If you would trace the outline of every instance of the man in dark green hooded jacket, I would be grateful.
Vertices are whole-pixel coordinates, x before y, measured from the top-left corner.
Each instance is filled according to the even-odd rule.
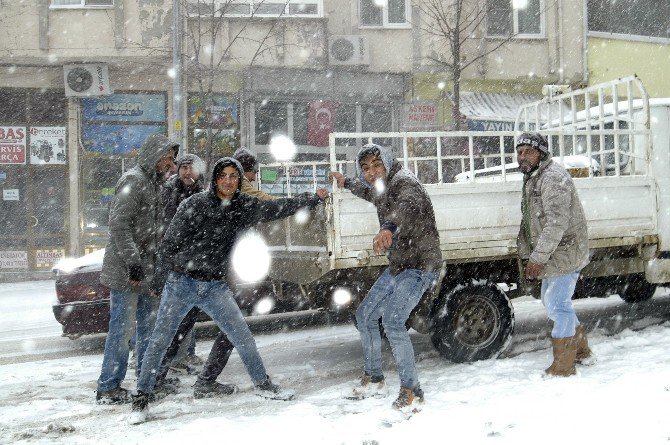
[[[101,404],[114,404],[130,402],[130,393],[120,386],[127,371],[130,338],[136,325],[136,342],[137,370],[141,368],[142,357],[154,324],[159,300],[149,292],[149,284],[152,280],[157,251],[162,235],[162,213],[160,203],[160,187],[175,170],[174,161],[180,146],[161,134],[155,134],[148,137],[139,152],[136,166],[124,173],[117,183],[114,197],[111,204],[109,225],[110,237],[105,252],[100,282],[110,288],[110,320],[101,372],[98,382],[96,401]]]

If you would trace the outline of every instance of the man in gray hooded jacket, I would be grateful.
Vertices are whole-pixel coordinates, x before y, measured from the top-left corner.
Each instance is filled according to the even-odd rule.
[[[129,350],[129,341],[136,323],[136,354],[138,371],[154,324],[159,299],[150,294],[149,285],[152,279],[157,252],[161,238],[162,215],[160,203],[160,187],[175,170],[174,161],[180,146],[161,134],[155,134],[148,137],[139,152],[136,166],[124,173],[117,183],[114,197],[111,204],[109,225],[110,237],[104,256],[100,282],[110,288],[110,319],[101,372],[98,382],[96,399],[99,404],[126,403],[130,401],[130,393],[120,386],[126,374]]]
[[[518,251],[521,258],[528,260],[524,270],[526,278],[531,280],[542,279],[541,296],[549,318],[554,322],[552,332],[553,364],[544,371],[549,375],[567,376],[576,374],[575,363],[593,364],[594,358],[589,348],[584,330],[576,316],[571,300],[581,269],[589,263],[589,254],[586,218],[573,181],[568,172],[550,158],[547,139],[538,133],[523,133],[517,138],[516,149],[519,167],[524,174],[522,201],[522,221],[518,238]]]
[[[416,369],[413,348],[405,324],[411,312],[427,289],[436,282],[441,265],[440,242],[431,201],[425,189],[415,176],[394,159],[389,149],[373,144],[366,144],[359,152],[356,165],[359,175],[358,179],[345,178],[341,173],[333,172],[332,177],[336,179],[338,186],[347,188],[355,195],[373,203],[377,210],[380,228],[373,241],[373,249],[376,254],[387,251],[389,265],[372,287],[356,311],[356,318],[361,337],[365,362],[364,374],[349,398],[358,399],[383,395],[385,391],[381,354],[381,338],[378,322],[380,318],[393,352],[400,378],[401,386],[399,396],[393,403],[393,407],[402,411],[418,410],[423,402],[423,392],[420,386]]]

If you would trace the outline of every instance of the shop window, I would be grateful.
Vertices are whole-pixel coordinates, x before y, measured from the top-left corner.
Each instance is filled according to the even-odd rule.
[[[189,112],[189,147],[206,162],[210,162],[224,156],[231,156],[239,146],[239,124],[238,103],[234,97],[222,94],[215,94],[202,98],[196,93],[190,93],[188,102]]]
[[[25,90],[5,89],[0,89],[0,111],[0,124],[20,123],[24,125],[27,120],[27,96]]]
[[[350,104],[340,104],[338,107],[335,119],[335,127],[337,132],[356,132],[357,126],[356,105]],[[356,139],[337,139],[336,144],[343,146],[356,146]]]
[[[54,122],[67,122],[67,99],[62,91],[51,91],[37,91],[29,96],[28,107],[29,120],[35,125],[41,125],[50,124]]]
[[[308,145],[308,121],[309,103],[297,103],[293,105],[293,138],[296,145]]]
[[[282,102],[273,102],[265,101],[256,104],[255,113],[255,143],[261,145],[268,145],[271,138],[274,134],[288,134],[287,104]]]
[[[392,131],[392,110],[390,106],[381,106],[374,105],[370,106],[362,106],[362,132],[388,132]],[[387,138],[374,138],[372,142],[385,146],[390,146],[392,142]]]
[[[512,35],[516,37],[540,37],[544,35],[544,19],[543,8],[544,4],[543,0],[487,0],[487,35],[494,37],[508,37]]]
[[[364,27],[404,27],[409,25],[409,19],[411,2],[408,0],[360,0],[359,6],[360,14],[360,25]]]

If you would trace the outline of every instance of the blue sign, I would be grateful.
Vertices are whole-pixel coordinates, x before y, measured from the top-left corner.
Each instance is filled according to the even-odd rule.
[[[514,122],[504,121],[484,120],[480,120],[466,119],[467,127],[468,131],[514,131]]]
[[[166,102],[165,95],[161,93],[155,94],[116,94],[91,98],[82,98],[82,110],[83,120],[89,122],[101,121],[110,122],[157,122],[164,123],[166,120]]]
[[[82,127],[82,140],[85,150],[102,154],[113,155],[135,155],[134,151],[138,150],[149,136],[155,133],[167,134],[167,130],[165,125],[122,125],[97,124],[84,124]]]

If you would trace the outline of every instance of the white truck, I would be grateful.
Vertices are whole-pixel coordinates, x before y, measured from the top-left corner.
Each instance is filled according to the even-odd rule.
[[[591,262],[583,271],[575,296],[618,294],[628,303],[650,299],[657,285],[670,282],[670,99],[650,99],[638,77],[630,77],[544,99],[520,108],[514,132],[333,133],[330,137],[330,160],[260,166],[264,169],[280,170],[288,192],[326,185],[323,172],[336,169],[352,177],[355,173],[354,159],[361,144],[373,140],[393,147],[397,157],[422,180],[433,202],[439,233],[444,266],[438,285],[426,293],[410,319],[408,327],[430,335],[435,348],[446,358],[458,362],[496,357],[510,341],[514,326],[512,298],[537,291],[537,284],[524,282],[521,262],[517,257],[516,241],[520,222],[521,177],[515,170],[514,136],[525,130],[536,130],[548,136],[552,155],[570,169],[587,216]],[[345,190],[335,189],[323,212],[316,212],[306,224],[293,219],[263,227],[272,252],[272,276],[278,299],[300,299],[302,307],[350,310],[356,307],[387,262],[385,256],[372,254],[372,238],[380,230],[374,206]],[[578,158],[587,159],[583,166],[563,162]],[[304,178],[292,182],[290,171],[299,172]]]

